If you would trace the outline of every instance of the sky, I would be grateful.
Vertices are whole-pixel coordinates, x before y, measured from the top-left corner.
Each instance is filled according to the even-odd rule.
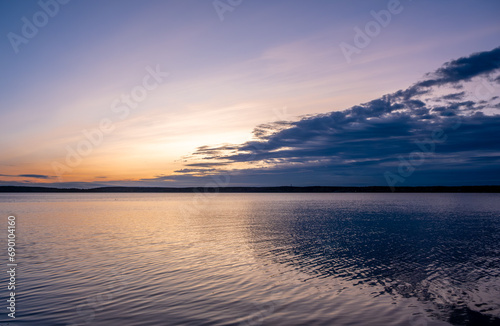
[[[348,186],[483,185],[500,184],[500,127],[500,20],[500,1],[452,0],[319,1],[210,0],[146,1],[48,0],[28,1],[7,0],[0,2],[0,95],[0,185],[38,185],[64,187],[125,186],[250,186],[315,185]]]

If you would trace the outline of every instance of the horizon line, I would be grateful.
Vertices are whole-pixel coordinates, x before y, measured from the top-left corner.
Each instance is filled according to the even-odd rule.
[[[197,193],[201,192],[210,193],[235,193],[239,192],[248,193],[333,193],[337,192],[352,193],[360,192],[403,193],[414,193],[418,192],[423,193],[456,193],[460,192],[465,193],[500,193],[500,185],[490,185],[448,186],[444,185],[436,186],[401,186],[397,187],[381,186],[274,186],[241,186],[219,187],[194,186],[190,187],[168,187],[128,186],[105,186],[90,188],[63,188],[36,186],[0,186],[0,193],[52,192],[71,192],[76,193],[91,192],[106,192],[111,193],[116,192],[120,193],[124,192],[133,193],[156,192],[161,193]]]

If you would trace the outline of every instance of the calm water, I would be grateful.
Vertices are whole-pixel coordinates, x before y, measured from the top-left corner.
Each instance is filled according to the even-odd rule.
[[[500,325],[500,194],[217,194],[206,197],[192,194],[0,194],[1,237],[6,238],[7,215],[14,214],[17,218],[17,244],[18,274],[16,322],[10,325],[365,325]],[[7,300],[7,275],[2,273],[0,279],[0,300]],[[0,322],[7,322],[7,310],[3,305]],[[6,246],[4,241],[2,259],[5,270]]]

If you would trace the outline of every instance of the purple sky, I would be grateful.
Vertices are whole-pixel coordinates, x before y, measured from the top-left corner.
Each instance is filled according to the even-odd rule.
[[[498,76],[500,22],[500,3],[496,1],[259,1],[255,0],[185,1],[8,1],[0,2],[0,27],[3,37],[0,47],[1,84],[0,111],[0,185],[39,184],[65,186],[120,185],[164,186],[203,186],[215,180],[226,180],[225,185],[415,185],[500,184],[499,164],[500,150],[496,137],[499,126],[498,96],[500,91]],[[426,151],[416,144],[443,130],[432,151]],[[397,91],[419,90],[411,94]]]

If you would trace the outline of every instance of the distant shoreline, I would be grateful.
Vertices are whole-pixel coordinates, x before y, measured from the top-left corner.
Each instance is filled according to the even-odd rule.
[[[294,186],[260,187],[221,187],[217,188],[209,187],[182,187],[177,188],[173,187],[99,187],[87,189],[71,188],[59,188],[23,186],[0,186],[0,193],[202,193],[217,193],[215,192],[224,193],[393,193],[391,192],[400,193],[500,193],[500,185],[492,185],[490,186],[427,186],[405,187],[394,187],[394,191],[390,187],[378,186],[356,187],[324,186],[306,186],[302,187]]]

